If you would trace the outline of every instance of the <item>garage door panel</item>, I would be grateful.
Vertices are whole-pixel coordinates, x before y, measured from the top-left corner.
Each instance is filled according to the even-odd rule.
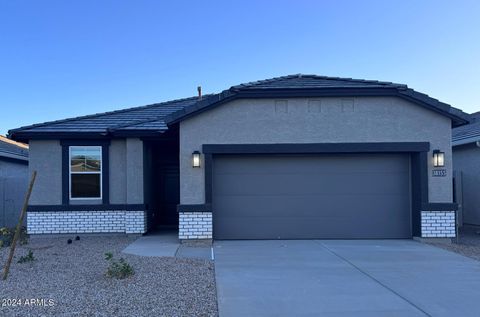
[[[332,171],[331,163],[348,173],[361,171],[366,172],[409,172],[409,165],[399,165],[398,162],[407,160],[409,156],[396,156],[394,157],[390,154],[375,154],[375,156],[362,154],[347,154],[342,157],[348,157],[348,161],[335,154],[320,156],[318,161],[313,161],[311,156],[285,155],[269,155],[267,160],[262,160],[263,155],[237,156],[231,156],[226,160],[220,159],[215,161],[216,174],[238,174],[242,175],[246,171],[256,174],[266,174],[277,173],[281,171],[287,172],[284,167],[288,166],[288,173],[304,173],[307,171],[330,172]]]
[[[393,155],[339,155],[295,156],[218,156],[214,158],[213,179],[213,206],[214,236],[218,239],[244,239],[367,238],[411,238],[409,157],[405,155]]]
[[[218,239],[317,239],[384,239],[387,235],[389,239],[402,239],[406,237],[403,231],[398,229],[391,230],[383,229],[381,221],[372,222],[360,221],[353,223],[347,219],[340,217],[334,217],[323,222],[319,223],[310,218],[286,217],[280,222],[272,222],[270,217],[258,217],[253,220],[243,217],[230,219],[227,225],[221,227],[216,230],[215,235],[219,237]],[[379,230],[372,231],[367,229],[373,225],[379,226]],[[321,237],[312,236],[311,232],[321,232]],[[337,223],[335,226],[328,225],[333,222]],[[266,230],[268,230],[268,236],[264,235]],[[288,222],[288,227],[282,224]],[[342,226],[342,230],[339,230],[338,226]]]
[[[233,196],[240,195],[244,196],[267,195],[300,195],[339,194],[347,193],[356,194],[388,194],[405,193],[404,187],[408,187],[409,181],[407,178],[396,182],[384,182],[386,178],[399,179],[404,173],[376,173],[372,174],[362,173],[331,173],[289,174],[285,173],[275,174],[256,174],[246,173],[240,176],[233,174],[225,174],[221,176],[223,185],[216,188],[216,196],[222,196],[226,195]],[[300,182],[303,186],[297,186]],[[250,181],[255,178],[255,182]]]
[[[339,195],[333,198],[329,195],[317,196],[280,196],[232,196],[218,197],[215,201],[215,209],[222,212],[215,212],[215,218],[222,218],[241,215],[251,217],[259,217],[266,216],[270,217],[289,216],[293,215],[297,217],[314,217],[323,218],[330,215],[337,215],[348,209],[353,211],[345,214],[350,218],[355,210],[359,217],[368,215],[369,210],[375,210],[376,214],[381,215],[380,209],[384,210],[387,217],[394,217],[395,213],[390,212],[392,204],[408,208],[404,203],[406,197],[401,195],[390,195],[387,202],[387,200],[379,202],[376,195]],[[303,207],[308,204],[308,208]],[[373,204],[372,201],[378,201]]]

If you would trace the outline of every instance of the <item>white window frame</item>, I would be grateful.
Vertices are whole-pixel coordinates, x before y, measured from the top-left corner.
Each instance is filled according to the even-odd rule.
[[[69,175],[69,199],[72,200],[99,200],[103,198],[103,155],[102,150],[103,152],[102,146],[69,146],[69,159],[68,163]],[[100,151],[100,171],[92,172],[72,172],[71,166],[71,162],[72,150],[76,148],[92,148],[99,149]],[[72,197],[72,186],[71,182],[72,178],[72,174],[100,174],[100,196],[98,197]]]

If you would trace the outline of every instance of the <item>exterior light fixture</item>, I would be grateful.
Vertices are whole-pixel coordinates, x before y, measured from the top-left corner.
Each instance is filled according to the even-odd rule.
[[[193,168],[199,168],[200,166],[200,152],[198,151],[194,151],[192,154],[192,164]]]
[[[441,150],[434,150],[433,153],[433,166],[436,167],[444,167],[445,161],[445,156],[444,158],[445,153],[440,151]]]

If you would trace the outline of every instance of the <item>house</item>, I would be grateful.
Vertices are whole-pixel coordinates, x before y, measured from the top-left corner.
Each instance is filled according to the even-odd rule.
[[[18,222],[19,216],[28,182],[28,145],[13,141],[3,136],[0,136],[0,227],[14,227]]]
[[[433,237],[454,237],[456,204],[452,202],[452,169],[451,128],[467,123],[461,112],[448,105],[400,84],[385,82],[298,74],[252,82],[231,87],[221,93],[176,100],[134,108],[32,125],[8,131],[10,138],[30,143],[30,170],[38,170],[38,176],[28,211],[28,232],[32,234],[78,232],[120,232],[141,234],[158,227],[179,226],[179,239],[290,239],[335,238],[347,239]]]
[[[452,129],[452,139],[454,171],[456,172],[457,178],[456,185],[457,183],[456,198],[459,204],[462,212],[462,224],[480,225],[480,199],[479,195],[480,185],[480,112],[470,114],[470,124]]]

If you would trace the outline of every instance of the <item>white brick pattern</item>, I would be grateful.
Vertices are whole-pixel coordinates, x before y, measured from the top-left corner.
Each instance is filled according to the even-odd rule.
[[[110,211],[77,211],[27,212],[27,230],[28,234],[47,234],[70,233],[130,233],[141,234],[146,232],[146,217],[144,211],[129,211],[114,210]]]
[[[139,233],[144,234],[147,230],[147,217],[146,212],[142,211],[125,211],[125,233],[130,234],[135,233]]]
[[[455,211],[421,211],[421,233],[422,237],[427,238],[448,238],[456,236],[455,219]]]
[[[179,239],[212,239],[212,212],[179,212]]]

